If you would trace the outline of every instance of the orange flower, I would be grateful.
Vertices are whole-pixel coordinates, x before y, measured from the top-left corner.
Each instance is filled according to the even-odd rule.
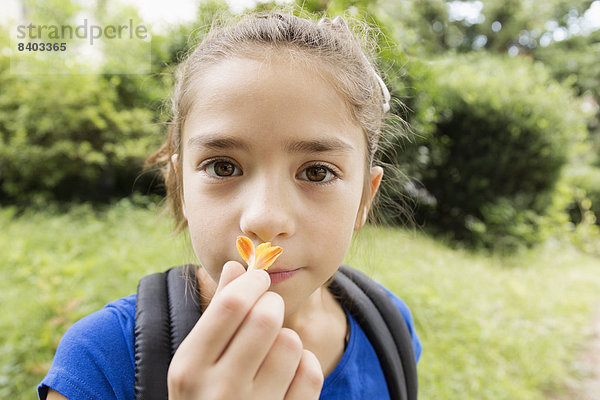
[[[254,269],[262,269],[267,270],[272,265],[282,252],[281,246],[271,246],[271,242],[266,242],[259,245],[255,249],[251,240],[244,236],[239,236],[236,242],[236,246],[239,253],[244,260],[248,265],[248,271]]]

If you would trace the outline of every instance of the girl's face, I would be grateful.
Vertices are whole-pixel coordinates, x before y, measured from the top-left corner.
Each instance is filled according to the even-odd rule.
[[[192,245],[200,263],[214,280],[218,281],[224,262],[235,259],[245,265],[235,249],[236,236],[248,236],[256,245],[268,241],[283,248],[283,253],[270,269],[273,290],[282,296],[286,305],[286,315],[292,313],[332,276],[342,261],[349,246],[354,228],[363,224],[359,211],[365,176],[366,141],[359,125],[355,124],[341,96],[315,72],[274,56],[268,63],[244,58],[228,59],[210,67],[196,81],[194,103],[183,128],[182,139],[183,212],[188,222]],[[376,190],[382,175],[381,168],[371,170],[372,196]]]

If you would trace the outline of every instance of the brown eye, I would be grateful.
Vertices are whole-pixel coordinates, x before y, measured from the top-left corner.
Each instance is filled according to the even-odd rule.
[[[232,164],[228,162],[221,162],[223,161],[214,163],[214,171],[217,176],[231,176],[233,175],[235,170],[235,166]]]
[[[316,185],[327,184],[333,183],[339,179],[341,179],[341,172],[337,167],[328,163],[316,162],[306,166],[303,166],[296,178],[300,180],[310,182]]]
[[[221,178],[237,176],[242,175],[241,169],[234,163],[225,159],[211,159],[213,160],[208,160],[200,165],[198,168],[199,171],[203,171],[208,176],[216,178]]]
[[[308,180],[316,182],[320,182],[324,180],[327,176],[328,172],[326,168],[315,166],[316,167],[311,167],[307,168],[306,173]]]

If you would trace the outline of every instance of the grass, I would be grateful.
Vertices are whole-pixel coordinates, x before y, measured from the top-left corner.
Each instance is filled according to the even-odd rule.
[[[420,399],[544,399],[547,391],[558,390],[561,383],[577,375],[573,356],[589,333],[587,329],[592,310],[600,301],[600,260],[580,252],[558,240],[511,257],[499,257],[453,249],[425,235],[401,229],[366,228],[357,238],[347,258],[349,264],[360,268],[401,296],[411,308],[424,350],[419,366]],[[0,316],[0,398],[23,399],[34,397],[35,387],[50,366],[53,353],[63,333],[73,322],[117,298],[135,292],[137,282],[143,275],[195,259],[183,240],[170,236],[170,219],[160,215],[155,207],[141,208],[126,200],[100,212],[81,205],[67,215],[53,212],[27,213],[16,218],[11,208],[0,209],[0,266],[3,278],[0,282],[0,302],[4,310]]]

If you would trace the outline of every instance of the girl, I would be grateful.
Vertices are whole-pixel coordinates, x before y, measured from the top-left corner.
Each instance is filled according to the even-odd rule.
[[[382,119],[388,108],[389,93],[343,20],[324,19],[316,23],[289,15],[274,13],[247,17],[228,27],[214,29],[180,66],[172,102],[173,120],[167,141],[149,161],[163,167],[169,203],[180,231],[187,227],[200,265],[197,282],[203,296],[202,316],[174,355],[168,374],[169,397],[173,399],[339,399],[390,398],[376,355],[361,329],[326,287],[348,251],[353,231],[362,228],[384,173],[381,167],[373,165]],[[110,398],[130,399],[134,398],[133,321],[136,299],[134,295],[116,301],[73,325],[61,341],[51,369],[38,388],[40,398],[56,399]],[[271,242],[284,250],[271,269],[246,272],[235,247],[236,237],[244,234],[255,243]],[[400,299],[388,292],[408,324],[417,358],[422,351],[407,307]]]

